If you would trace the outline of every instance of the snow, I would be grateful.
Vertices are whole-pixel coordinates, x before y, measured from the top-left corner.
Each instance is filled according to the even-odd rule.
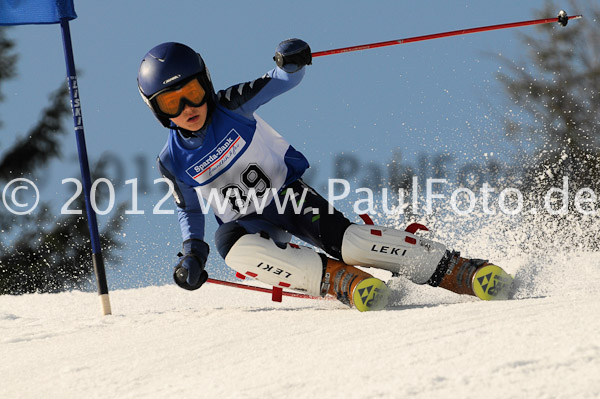
[[[273,303],[267,294],[209,284],[191,293],[171,285],[111,291],[113,315],[101,317],[96,293],[75,292],[0,297],[0,398],[295,398],[299,397],[356,398],[600,398],[600,291],[597,287],[600,276],[600,254],[583,253],[566,255],[550,264],[524,259],[511,263],[518,285],[512,301],[485,302],[426,286],[416,286],[400,279],[392,282],[393,304],[382,312],[360,313],[334,301],[322,301],[284,297],[283,303]]]

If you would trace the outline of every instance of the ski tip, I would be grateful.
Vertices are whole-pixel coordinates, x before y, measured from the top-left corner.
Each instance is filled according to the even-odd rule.
[[[476,296],[483,300],[508,300],[514,280],[514,278],[497,265],[487,265],[477,270],[473,278],[473,290]]]
[[[353,295],[353,302],[356,309],[362,312],[382,310],[387,305],[390,294],[390,290],[384,282],[374,277],[372,278],[368,278],[362,281],[355,287]]]

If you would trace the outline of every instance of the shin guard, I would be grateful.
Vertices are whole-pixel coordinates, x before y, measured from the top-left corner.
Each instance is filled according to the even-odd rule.
[[[445,253],[446,249],[444,245],[415,235],[407,232],[385,227],[366,225],[357,225],[353,224],[348,227],[344,234],[342,245],[342,253],[343,261],[348,264],[384,269],[401,275],[418,284],[424,284],[431,278]]]
[[[227,265],[241,274],[254,278],[264,283],[274,286],[305,291],[310,295],[321,296],[321,283],[324,271],[323,259],[313,250],[307,247],[292,246],[288,243],[283,249],[270,239],[262,237],[258,233],[244,235],[236,241],[229,251],[225,259]]]

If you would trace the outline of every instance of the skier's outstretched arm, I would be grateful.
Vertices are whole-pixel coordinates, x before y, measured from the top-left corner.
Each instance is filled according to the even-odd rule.
[[[217,96],[219,104],[249,119],[253,119],[253,114],[259,107],[296,86],[300,83],[305,73],[305,66],[311,64],[311,50],[307,43],[299,39],[290,39],[282,42],[278,45],[274,59],[278,66],[256,80],[240,83],[218,92]]]

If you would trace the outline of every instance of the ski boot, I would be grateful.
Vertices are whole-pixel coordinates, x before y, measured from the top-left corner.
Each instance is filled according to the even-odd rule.
[[[478,259],[468,259],[460,257],[458,252],[453,252],[447,251],[440,264],[446,263],[444,275],[439,283],[439,286],[455,293],[475,296],[483,300],[501,300],[508,299],[514,279],[501,268],[484,260]]]
[[[337,297],[342,303],[354,307],[361,312],[379,310],[383,309],[386,305],[389,299],[390,291],[384,282],[357,268],[336,260],[329,258],[325,269],[322,286],[322,295],[329,294]]]

